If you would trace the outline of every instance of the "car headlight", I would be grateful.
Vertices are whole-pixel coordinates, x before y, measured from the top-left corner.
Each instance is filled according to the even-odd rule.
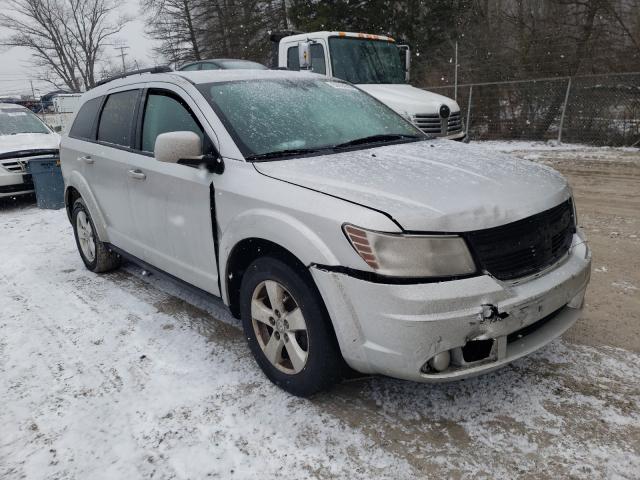
[[[351,225],[345,224],[343,228],[345,234],[358,255],[377,273],[390,276],[411,277],[444,277],[469,275],[476,272],[476,266],[464,240],[456,235],[410,235],[375,232]]]

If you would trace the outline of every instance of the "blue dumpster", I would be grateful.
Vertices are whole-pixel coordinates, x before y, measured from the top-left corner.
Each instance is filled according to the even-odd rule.
[[[44,209],[59,209],[64,207],[64,184],[62,176],[59,157],[31,158],[27,163],[27,171],[31,174],[35,189],[37,204],[38,207]]]

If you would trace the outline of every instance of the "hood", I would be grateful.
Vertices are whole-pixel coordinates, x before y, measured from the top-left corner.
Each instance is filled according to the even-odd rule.
[[[565,179],[557,172],[549,167],[514,158],[478,147],[448,140],[440,139],[313,157],[258,163],[253,164],[257,170],[266,175],[325,193],[387,213],[407,231],[436,232],[462,232],[493,227],[519,220],[553,207],[570,197],[570,189]]]
[[[459,112],[460,108],[455,100],[449,98],[441,95],[416,88],[410,85],[400,84],[358,84],[358,88],[368,93],[397,112],[403,115],[406,113],[410,115],[421,114],[429,114],[438,113],[440,106],[444,104],[448,106],[451,112]]]
[[[55,149],[59,149],[60,139],[59,135],[55,133],[46,134],[36,133],[22,133],[24,134],[6,135],[0,136],[0,155],[6,153],[28,150]]]

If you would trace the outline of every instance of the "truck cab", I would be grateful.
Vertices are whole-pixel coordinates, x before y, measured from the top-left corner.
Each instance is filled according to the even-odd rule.
[[[278,41],[277,67],[292,70],[309,70],[318,74],[342,79],[354,84],[414,123],[424,132],[432,136],[461,140],[465,138],[460,109],[456,101],[447,97],[413,87],[409,84],[410,52],[408,46],[398,45],[392,37],[359,33],[322,31],[290,35],[272,35],[272,41]]]

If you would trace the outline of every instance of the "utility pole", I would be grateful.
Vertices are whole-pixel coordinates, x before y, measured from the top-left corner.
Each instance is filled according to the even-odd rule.
[[[120,46],[118,47],[114,47],[115,49],[120,50],[120,54],[122,61],[122,72],[125,73],[126,69],[125,60],[125,56],[128,55],[124,53],[124,50],[131,48],[127,46]]]
[[[31,89],[32,93],[32,97],[35,102],[35,92],[33,84],[33,82],[34,81],[30,80]]]
[[[455,46],[455,60],[454,81],[454,100],[458,101],[457,100],[458,77],[458,42],[456,39]]]

